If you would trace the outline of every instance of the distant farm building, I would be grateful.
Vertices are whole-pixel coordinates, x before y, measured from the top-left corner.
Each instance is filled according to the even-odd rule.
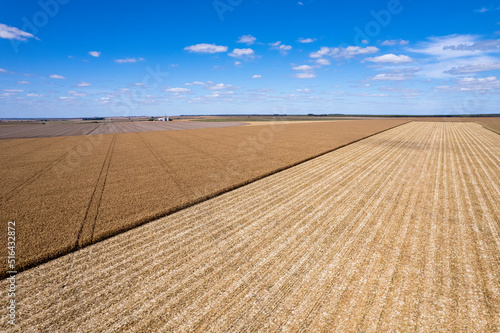
[[[160,118],[155,119],[158,121],[172,121],[170,117],[164,117]]]

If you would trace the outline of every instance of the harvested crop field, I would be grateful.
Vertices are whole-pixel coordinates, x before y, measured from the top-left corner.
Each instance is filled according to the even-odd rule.
[[[489,118],[484,118],[480,120],[476,121],[481,124],[486,128],[491,130],[499,134],[500,134],[500,117],[493,117]]]
[[[500,326],[500,136],[474,123],[430,123],[416,122],[401,126],[363,140],[153,222],[19,274],[18,279],[19,323],[13,331],[188,331],[346,331],[499,332]],[[5,291],[7,282],[3,279],[1,287]],[[1,307],[3,317],[7,307]]]
[[[2,188],[0,221],[14,220],[18,223],[17,244],[17,268],[21,270],[85,246],[170,213],[333,149],[387,129],[404,123],[404,120],[359,120],[325,123],[216,128],[179,131],[169,131],[11,140],[1,140],[2,161],[0,168],[0,183]],[[7,237],[1,237],[0,245],[6,247]],[[0,260],[5,261],[8,252],[1,252]],[[7,269],[3,266],[1,272],[3,277]]]
[[[108,134],[138,132],[176,130],[228,127],[233,126],[241,126],[243,123],[232,122],[216,123],[178,121],[174,122],[147,122],[114,122],[92,123],[75,123],[69,122],[66,124],[42,124],[20,125],[9,126],[7,125],[0,126],[0,140],[5,139],[36,138],[85,135]]]

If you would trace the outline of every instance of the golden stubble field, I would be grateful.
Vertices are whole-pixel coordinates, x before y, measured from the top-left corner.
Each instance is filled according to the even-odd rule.
[[[153,222],[18,274],[18,324],[12,332],[41,331],[188,331],[211,332],[256,331],[340,331],[500,332],[500,136],[473,123],[433,123],[415,122],[381,133]],[[0,288],[7,288],[3,279]]]
[[[246,183],[359,139],[404,123],[406,120],[357,120],[325,123],[297,124],[201,129],[181,131],[168,131],[10,140],[1,140],[0,184],[2,189],[0,201],[0,220],[5,226],[10,219],[17,222],[17,268],[21,270],[98,241]],[[6,228],[1,230],[0,246],[6,247]],[[0,253],[0,261],[6,261],[7,251]],[[3,276],[7,267],[2,266],[0,272]]]

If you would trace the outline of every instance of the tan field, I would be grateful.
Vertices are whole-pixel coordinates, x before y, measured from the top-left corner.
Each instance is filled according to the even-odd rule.
[[[476,121],[481,124],[485,127],[499,134],[500,134],[500,117],[494,117],[490,118],[486,118]]]
[[[0,166],[0,183],[2,187],[0,221],[18,221],[17,246],[17,269],[22,270],[163,216],[224,192],[365,137],[404,123],[406,120],[388,120],[363,120],[321,123],[214,128],[179,131],[162,131],[29,139],[1,140],[2,162]],[[0,246],[6,247],[7,237],[0,237]],[[8,254],[5,250],[0,255],[0,260],[5,261]],[[2,265],[0,275],[4,276],[7,269]]]
[[[190,331],[205,332],[272,331],[489,332],[500,332],[500,136],[474,123],[415,122],[398,127],[347,146],[173,214],[18,274],[18,324],[11,332],[41,332]],[[106,148],[96,173],[107,165]],[[0,288],[6,290],[7,281],[2,280]],[[111,138],[119,152],[119,141]],[[1,307],[3,318],[7,307]]]
[[[39,123],[29,124],[17,123],[13,126],[8,123],[0,125],[0,140],[7,139],[34,138],[72,136],[86,135],[107,134],[138,132],[193,129],[226,127],[243,125],[242,123],[232,122],[218,122],[214,123],[187,121],[178,120],[174,122],[153,122],[149,121],[125,122],[118,122],[78,123],[69,121],[43,124]]]

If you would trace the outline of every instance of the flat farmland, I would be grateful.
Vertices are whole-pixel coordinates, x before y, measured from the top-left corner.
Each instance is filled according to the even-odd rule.
[[[181,130],[205,128],[214,128],[234,126],[240,126],[244,124],[233,122],[227,122],[215,123],[178,121],[174,122],[152,122],[148,121],[142,122],[113,122],[91,123],[74,123],[69,121],[66,123],[48,124],[12,125],[13,126],[5,125],[0,126],[0,140],[5,139],[34,138],[87,135],[137,132],[175,130]]]
[[[168,214],[344,145],[395,126],[403,124],[406,120],[357,120],[324,123],[215,128],[178,131],[164,131],[7,140],[1,140],[2,161],[0,168],[1,200],[0,221],[14,220],[17,224],[17,268],[21,270],[57,257]],[[7,238],[3,229],[0,245],[6,247]],[[1,252],[0,260],[6,261],[7,252]],[[2,277],[7,270],[2,266]]]
[[[18,274],[18,324],[12,332],[41,331],[188,331],[211,332],[257,331],[341,331],[500,332],[500,159],[500,136],[474,123],[437,123],[414,122],[380,133],[227,193]],[[3,280],[0,287],[7,290],[7,281]],[[7,307],[1,307],[3,317]]]
[[[481,124],[488,129],[489,129],[499,134],[500,134],[500,117],[494,117],[490,118],[484,118],[480,120],[476,121]]]

